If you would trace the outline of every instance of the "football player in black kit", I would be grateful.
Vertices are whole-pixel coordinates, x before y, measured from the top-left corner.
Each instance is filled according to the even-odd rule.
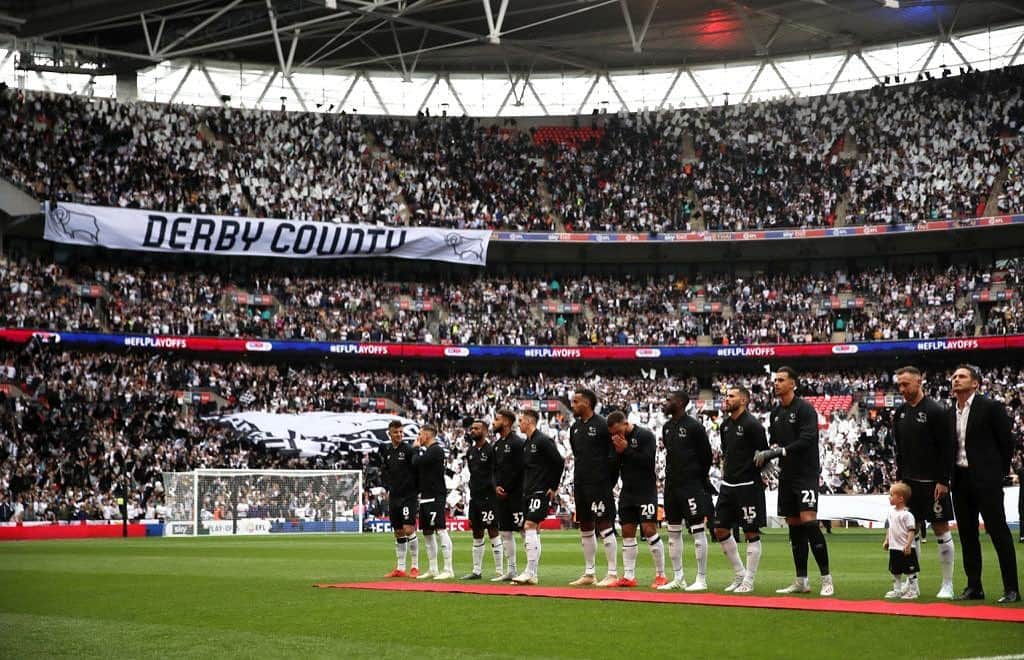
[[[806,593],[810,591],[807,574],[808,545],[821,573],[820,596],[833,596],[834,590],[826,542],[817,520],[817,499],[820,470],[819,437],[816,411],[810,403],[795,394],[798,383],[798,373],[790,367],[780,367],[774,375],[774,389],[780,403],[771,412],[770,432],[772,448],[758,453],[754,459],[759,469],[768,461],[781,456],[778,498],[778,514],[786,518],[795,568],[796,577],[791,585],[776,591],[776,593]]]
[[[416,476],[412,464],[413,448],[404,438],[403,423],[397,419],[388,424],[388,435],[391,443],[386,452],[382,477],[389,494],[389,520],[394,532],[397,561],[396,568],[386,576],[395,578],[410,577],[418,577],[418,539],[416,534],[417,500]],[[406,573],[407,553],[412,553],[411,572]]]
[[[623,538],[623,575],[615,586],[622,587],[637,587],[635,572],[638,550],[636,531],[639,524],[644,539],[649,545],[655,567],[655,580],[651,587],[656,588],[667,584],[664,572],[664,547],[658,532],[657,509],[657,475],[655,461],[657,439],[649,429],[630,423],[622,411],[614,411],[606,418],[615,450],[619,456],[619,471],[622,485],[619,497],[619,514]]]
[[[750,593],[754,591],[754,584],[761,554],[760,528],[767,525],[764,486],[759,469],[753,460],[758,453],[768,448],[764,427],[747,409],[750,399],[749,391],[743,386],[730,386],[727,390],[724,408],[727,415],[720,427],[722,455],[722,480],[713,522],[714,532],[733,569],[734,581],[724,589],[736,593]],[[730,530],[737,524],[742,527],[747,543],[747,564],[745,569],[740,557],[736,539]]]
[[[660,590],[684,589],[688,591],[702,591],[707,589],[706,577],[708,541],[705,529],[705,519],[713,514],[709,472],[712,462],[712,451],[707,434],[702,423],[685,413],[690,397],[682,391],[670,394],[662,404],[662,413],[669,418],[662,428],[662,441],[666,454],[666,473],[664,491],[664,507],[669,540],[668,549],[674,573],[674,580],[656,588]],[[683,526],[685,522],[693,539],[697,566],[695,583],[686,587],[683,565]]]
[[[472,443],[467,453],[467,462],[470,474],[469,488],[470,492],[469,519],[473,537],[472,559],[473,563],[472,572],[460,578],[466,580],[478,580],[482,578],[482,566],[486,543],[484,537],[485,529],[489,537],[497,574],[501,575],[503,564],[502,542],[499,536],[494,503],[494,459],[493,446],[487,441],[487,422],[475,419],[468,430],[468,435]]]
[[[499,436],[494,445],[494,485],[497,520],[508,570],[491,581],[510,581],[518,574],[517,563],[517,552],[514,534],[517,531],[521,532],[523,527],[523,452],[524,442],[523,438],[514,433],[515,415],[511,410],[503,408],[498,410],[492,424],[492,431]]]
[[[521,411],[519,418],[519,430],[525,435],[524,458],[524,477],[525,545],[528,566],[525,571],[512,579],[513,583],[537,585],[539,562],[541,556],[540,525],[546,517],[558,490],[564,468],[564,459],[552,438],[537,430],[539,416],[535,410],[527,409]]]
[[[447,530],[446,509],[447,488],[445,482],[445,451],[436,440],[437,428],[430,424],[424,424],[412,447],[416,452],[413,457],[413,465],[416,471],[419,495],[419,523],[424,535],[429,563],[429,570],[417,578],[441,580],[454,578],[452,563],[453,547]],[[441,547],[445,566],[443,571],[438,572],[437,555],[437,538],[441,539]]]
[[[904,482],[912,489],[907,507],[919,525],[925,521],[929,521],[936,536],[942,579],[941,588],[936,597],[942,599],[953,599],[954,543],[948,524],[953,518],[953,506],[949,488],[955,463],[955,433],[948,409],[933,399],[923,396],[921,371],[910,365],[896,370],[896,383],[905,402],[895,411],[893,419],[893,437],[895,449],[897,474],[894,478]],[[919,541],[917,551],[920,557]]]
[[[617,459],[606,420],[594,411],[597,404],[597,394],[588,388],[579,388],[573,394],[571,405],[575,420],[570,428],[570,442],[574,459],[574,500],[585,561],[585,570],[582,576],[570,584],[574,586],[595,585],[609,587],[617,585],[617,543],[613,525],[616,515],[613,490],[617,477],[615,470]],[[596,546],[595,529],[601,536],[608,566],[608,573],[600,583],[596,583]]]

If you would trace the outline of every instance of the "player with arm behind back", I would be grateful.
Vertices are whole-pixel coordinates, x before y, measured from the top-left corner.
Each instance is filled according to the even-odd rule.
[[[429,579],[442,580],[454,578],[452,555],[453,551],[451,539],[447,530],[446,511],[445,511],[447,492],[445,481],[445,452],[437,440],[437,429],[431,424],[424,424],[413,446],[416,451],[413,457],[413,464],[416,469],[419,492],[419,523],[424,535],[429,563],[428,571],[418,576],[418,579]],[[439,572],[437,558],[437,541],[440,537],[445,570]]]
[[[720,428],[722,453],[722,482],[713,521],[714,532],[724,553],[730,562],[734,573],[734,580],[724,590],[739,593],[750,593],[754,591],[754,585],[761,555],[760,528],[767,525],[764,486],[759,468],[755,465],[754,457],[768,447],[763,425],[747,409],[750,399],[749,391],[745,387],[736,385],[728,387],[724,407],[727,415]],[[747,544],[747,564],[745,568],[739,554],[737,539],[733,537],[731,529],[739,524],[743,529]]]
[[[493,482],[494,462],[494,450],[487,438],[487,423],[481,420],[474,420],[467,432],[472,443],[467,452],[467,463],[470,473],[469,487],[470,491],[469,520],[473,538],[472,558],[473,566],[472,572],[461,578],[465,580],[482,580],[482,566],[486,543],[484,536],[485,530],[489,536],[497,574],[500,575],[503,567],[503,550],[496,519]]]
[[[685,392],[677,391],[667,397],[662,406],[662,413],[669,418],[662,428],[662,441],[665,449],[666,471],[664,494],[664,507],[669,539],[669,554],[674,573],[674,580],[656,588],[660,590],[684,589],[688,591],[703,591],[707,589],[707,563],[708,541],[705,529],[705,520],[713,514],[712,497],[713,490],[708,476],[712,461],[712,451],[707,434],[702,424],[685,412],[690,398]],[[685,582],[683,563],[683,541],[682,532],[684,521],[693,539],[697,568],[695,582],[688,587]]]
[[[505,407],[497,410],[491,429],[499,436],[494,445],[494,484],[496,511],[507,567],[506,571],[491,581],[511,581],[517,574],[517,552],[514,532],[522,532],[523,526],[523,454],[524,440],[514,432],[515,416],[513,412]]]
[[[383,480],[388,490],[389,500],[389,519],[394,533],[397,562],[396,568],[386,576],[395,578],[410,577],[418,577],[418,539],[416,534],[417,498],[416,474],[413,464],[414,449],[404,438],[403,423],[397,419],[390,422],[387,431],[390,443],[386,450],[384,461]],[[410,552],[412,556],[411,571],[406,574],[407,556]]]
[[[616,510],[613,491],[617,476],[614,472],[617,460],[606,420],[595,412],[597,394],[588,388],[578,388],[573,394],[571,406],[575,419],[570,428],[570,442],[574,459],[574,498],[576,517],[579,524],[585,562],[585,573],[570,585],[575,586],[595,585],[609,587],[618,585],[617,558],[618,550],[613,523],[616,516]],[[595,531],[600,534],[605,551],[608,568],[606,578],[596,583],[596,540]]]
[[[896,457],[897,478],[908,488],[906,505],[918,525],[930,522],[936,536],[942,582],[937,598],[953,600],[954,543],[949,523],[953,518],[953,508],[950,487],[955,461],[955,440],[953,424],[948,410],[935,400],[923,395],[921,372],[916,367],[908,366],[896,370],[896,381],[904,402],[893,414],[892,431]]]
[[[557,492],[564,468],[565,459],[559,451],[553,439],[536,429],[539,417],[535,410],[527,409],[521,411],[519,418],[519,430],[525,435],[524,464],[523,508],[525,513],[525,546],[527,558],[527,569],[512,579],[513,583],[536,585],[539,580],[539,563],[541,555],[540,525],[546,517]]]

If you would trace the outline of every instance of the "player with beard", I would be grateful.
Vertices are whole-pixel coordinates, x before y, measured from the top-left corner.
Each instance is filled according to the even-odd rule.
[[[955,439],[953,426],[948,410],[935,400],[924,396],[922,388],[922,374],[916,367],[908,366],[896,370],[897,385],[904,402],[895,412],[893,419],[893,436],[898,476],[910,489],[909,500],[905,504],[917,523],[930,522],[936,536],[942,580],[940,591],[936,597],[942,599],[953,599],[954,543],[948,524],[953,518],[953,504],[949,489],[955,464]],[[920,558],[920,544],[916,541],[917,554]]]
[[[467,453],[467,462],[470,474],[469,488],[470,492],[469,519],[473,537],[472,559],[473,563],[472,572],[462,577],[463,580],[478,580],[482,578],[482,566],[486,543],[484,536],[485,530],[489,536],[497,575],[501,575],[503,564],[503,550],[496,519],[494,500],[494,450],[487,437],[487,424],[480,420],[474,420],[467,432],[472,443]]]
[[[506,407],[498,410],[492,423],[492,431],[498,435],[498,439],[494,444],[494,491],[496,495],[496,514],[508,570],[491,581],[510,581],[518,574],[517,563],[517,550],[514,534],[523,530],[523,498],[524,440],[514,432],[515,414]]]
[[[747,409],[750,399],[749,391],[744,386],[729,386],[723,408],[728,415],[720,427],[722,454],[722,480],[713,523],[715,535],[734,572],[734,581],[724,589],[737,593],[752,593],[762,551],[759,529],[767,523],[764,488],[760,472],[754,461],[756,454],[768,448],[764,427]],[[747,564],[745,569],[739,554],[737,540],[730,530],[737,525],[742,526],[747,543]]]
[[[657,586],[659,590],[684,589],[688,591],[706,591],[708,539],[705,530],[705,519],[713,514],[709,472],[712,462],[712,451],[707,434],[702,424],[685,412],[690,399],[686,393],[679,391],[671,394],[663,402],[662,413],[669,418],[662,428],[662,440],[666,454],[666,473],[664,491],[664,507],[669,539],[668,547],[675,578],[666,584]],[[687,588],[685,581],[683,563],[683,540],[682,533],[684,521],[693,539],[697,566],[695,582]]]
[[[597,394],[588,388],[579,388],[572,394],[571,407],[575,420],[570,428],[570,440],[574,461],[574,499],[577,523],[579,523],[586,569],[582,576],[570,584],[574,586],[595,585],[609,587],[618,585],[617,558],[618,551],[613,522],[617,518],[613,490],[617,477],[615,467],[618,461],[606,420],[595,412]],[[600,533],[608,567],[606,578],[596,582],[596,533]]]

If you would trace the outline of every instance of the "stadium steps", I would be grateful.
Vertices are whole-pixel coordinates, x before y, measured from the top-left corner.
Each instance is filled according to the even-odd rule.
[[[850,201],[850,193],[848,189],[845,189],[837,202],[835,216],[835,226],[847,226],[847,212]]]
[[[994,182],[988,198],[982,216],[992,216],[999,215],[998,202],[999,197],[1003,194],[1008,174],[1008,165],[1003,165]]]
[[[0,178],[0,212],[12,217],[17,217],[36,214],[40,212],[40,202],[26,191],[4,179]]]
[[[196,127],[196,130],[205,144],[213,147],[216,151],[226,153],[230,161],[235,161],[234,146],[230,141],[224,139],[213,131],[205,121],[200,121]],[[254,208],[246,186],[242,185],[241,206],[247,215],[255,215]]]
[[[555,231],[564,232],[565,228],[564,219],[555,209],[551,192],[544,178],[540,175],[538,178],[537,191],[542,203],[542,208],[547,209],[550,216],[554,219],[555,227]],[[545,165],[547,168],[548,164],[545,159]]]
[[[388,185],[398,204],[399,214],[403,225],[407,226],[411,225],[412,216],[409,210],[409,205],[404,195],[403,188],[395,179],[389,178]],[[393,160],[390,153],[382,146],[377,143],[376,138],[372,131],[366,130],[363,134],[363,139],[372,157],[384,159],[389,161]]]
[[[843,146],[838,155],[841,160],[855,160],[859,153],[859,149],[856,137],[852,131],[848,130],[843,139]]]
[[[693,131],[684,131],[680,137],[681,149],[680,154],[683,164],[690,163],[696,164],[698,160],[696,152],[694,136]]]
[[[691,131],[684,131],[680,136],[680,158],[683,166],[690,164],[696,167],[698,163],[699,159],[697,155],[695,143],[695,134]],[[696,215],[696,213],[690,218],[691,230],[697,232],[706,230],[706,225],[702,215]],[[695,213],[700,208],[700,201],[695,191],[691,188],[688,192],[687,198]]]
[[[695,213],[691,216],[691,230],[697,232],[703,231],[707,228],[702,214],[698,215]],[[688,194],[688,199],[695,212],[700,208],[700,201],[694,189],[691,189]]]
[[[392,180],[388,184],[394,195],[399,205],[399,214],[402,220],[403,224],[407,226],[411,224],[411,215],[408,204],[401,186],[396,181]]]
[[[106,332],[110,332],[109,315],[109,311],[107,308],[107,303],[111,298],[108,290],[101,285],[81,283],[67,278],[63,278],[57,281],[57,285],[64,287],[69,291],[70,297],[81,305],[82,300],[86,298],[94,298],[94,319],[102,331]],[[95,296],[81,294],[84,287],[99,287],[99,295]]]

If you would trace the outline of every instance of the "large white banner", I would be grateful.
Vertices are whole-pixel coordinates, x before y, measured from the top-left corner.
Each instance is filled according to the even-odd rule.
[[[46,208],[44,238],[56,242],[124,250],[325,259],[344,258],[389,257],[440,261],[479,266],[485,265],[491,231],[408,227],[390,227],[367,225],[184,214],[59,202]]]
[[[821,494],[818,501],[818,519],[848,519],[876,523],[880,526],[884,525],[890,508],[888,496],[883,494],[869,495],[833,495]],[[1019,523],[1018,503],[1019,487],[1003,487],[1006,519],[1008,523]],[[769,517],[777,517],[777,500],[778,496],[776,491],[766,491],[766,510]]]
[[[388,423],[396,419],[402,422],[404,435],[409,440],[415,439],[419,429],[414,421],[395,415],[372,413],[339,413],[322,411],[293,414],[251,411],[214,416],[210,418],[234,428],[251,442],[262,444],[271,449],[299,451],[302,457],[320,456],[353,451],[366,452],[377,451],[381,445],[389,441],[387,434]]]

